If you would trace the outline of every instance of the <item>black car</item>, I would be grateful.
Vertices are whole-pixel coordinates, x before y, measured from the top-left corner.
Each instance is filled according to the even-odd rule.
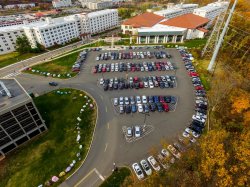
[[[149,96],[148,98],[148,102],[151,103],[155,102],[153,100],[153,96]]]
[[[201,104],[197,104],[196,107],[199,108],[204,109],[202,110],[207,110],[207,105],[203,104],[199,103]]]
[[[156,106],[155,103],[151,103],[149,107],[151,112],[154,112],[156,110]]]
[[[171,96],[165,96],[164,99],[166,103],[170,103],[171,101]]]
[[[196,108],[195,110],[198,112],[206,115],[207,114],[207,110],[205,110],[201,108]]]
[[[59,84],[55,82],[49,82],[49,85],[52,86],[57,86]]]
[[[113,87],[116,91],[118,88],[118,83],[114,83]]]
[[[203,128],[199,127],[195,125],[190,125],[189,128],[196,132],[200,134],[202,133]]]
[[[129,85],[130,89],[133,89],[134,87],[134,83],[130,83]]]
[[[135,89],[139,89],[139,83],[138,82],[134,84]]]
[[[204,128],[205,126],[205,124],[199,121],[195,120],[193,120],[191,124],[192,125],[197,126],[201,128]]]
[[[126,105],[125,108],[125,113],[131,113],[131,106],[130,105]]]
[[[123,83],[121,81],[118,85],[118,87],[121,91],[124,87],[123,86]]]
[[[107,91],[109,87],[108,88],[108,84],[103,84],[103,87],[104,91]]]

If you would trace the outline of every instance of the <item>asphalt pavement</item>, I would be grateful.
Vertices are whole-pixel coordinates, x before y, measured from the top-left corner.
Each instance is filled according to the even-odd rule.
[[[37,75],[25,74],[20,74],[15,77],[23,86],[27,91],[40,95],[55,89],[68,87],[69,88],[80,89],[85,91],[91,95],[96,101],[98,106],[98,118],[92,146],[88,156],[84,163],[74,175],[61,184],[61,186],[80,186],[84,187],[97,186],[107,177],[111,174],[114,162],[119,166],[126,165],[130,166],[131,164],[149,156],[149,151],[152,147],[156,147],[160,151],[161,147],[160,143],[163,139],[170,143],[174,141],[178,135],[182,133],[190,120],[194,112],[194,93],[192,84],[183,64],[180,54],[176,49],[166,49],[173,57],[169,60],[174,63],[178,68],[176,72],[172,71],[138,72],[129,72],[128,76],[167,75],[176,75],[178,84],[177,88],[162,89],[158,88],[153,89],[149,89],[109,91],[104,92],[102,88],[98,85],[98,81],[103,75],[105,78],[116,77],[125,77],[127,73],[116,73],[92,74],[91,70],[94,64],[101,63],[101,61],[96,61],[96,56],[101,52],[90,52],[80,74],[73,78],[66,80],[55,79],[50,77],[42,77]],[[121,115],[116,112],[112,104],[112,98],[122,96],[130,96],[133,95],[173,95],[178,97],[178,103],[175,111],[166,113],[150,113],[146,120],[146,124],[154,126],[154,130],[139,140],[129,144],[125,139],[122,129],[123,126],[140,125],[144,123],[144,115],[138,113],[126,115],[126,114]],[[55,81],[60,84],[56,87],[50,87],[48,84],[49,81]],[[119,62],[121,61],[128,62],[132,60],[127,60],[111,61],[105,61],[105,63]],[[137,59],[133,62],[148,61],[147,59],[141,60]],[[150,61],[156,61],[156,59],[150,59]]]

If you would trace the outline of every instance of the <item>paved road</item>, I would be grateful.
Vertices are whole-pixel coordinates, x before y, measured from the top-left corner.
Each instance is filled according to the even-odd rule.
[[[160,142],[164,139],[170,143],[182,132],[189,122],[194,111],[194,97],[192,84],[182,63],[181,58],[177,50],[173,49],[168,50],[173,57],[171,61],[176,63],[178,69],[176,73],[178,83],[178,87],[173,89],[159,89],[161,88],[149,89],[113,91],[104,92],[101,88],[97,86],[97,80],[101,78],[102,74],[91,74],[91,67],[98,62],[94,60],[98,52],[91,52],[88,57],[82,71],[78,76],[68,80],[59,80],[27,74],[21,74],[16,77],[20,82],[29,92],[33,92],[39,94],[43,94],[51,90],[57,88],[48,86],[48,82],[52,80],[56,80],[61,88],[66,87],[80,89],[84,90],[93,96],[98,105],[98,110],[99,118],[96,125],[96,129],[92,146],[88,156],[82,167],[70,178],[60,185],[64,187],[80,186],[84,187],[97,186],[101,183],[103,179],[110,175],[113,168],[113,161],[118,165],[130,165],[134,162],[139,162],[141,159],[149,156],[149,150],[154,146],[159,150],[161,149]],[[142,124],[145,116],[141,114],[120,115],[116,113],[111,102],[112,98],[121,96],[140,95],[174,95],[179,97],[178,104],[175,112],[164,113],[152,112],[145,122],[154,126],[154,131],[138,141],[131,143],[127,143],[122,133],[122,126],[126,126],[138,124]],[[173,74],[175,72],[139,72],[129,73],[129,75],[144,76],[148,74],[154,75]],[[125,73],[118,73],[104,73],[105,78],[112,77],[125,77]],[[112,61],[105,61],[106,64]],[[137,62],[141,60],[134,60]]]

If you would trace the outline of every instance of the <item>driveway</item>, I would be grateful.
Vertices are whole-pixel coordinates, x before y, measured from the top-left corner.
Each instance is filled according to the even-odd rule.
[[[154,147],[161,149],[160,143],[163,139],[170,143],[184,130],[191,118],[194,111],[194,97],[193,87],[190,79],[182,62],[182,58],[176,49],[166,49],[173,56],[169,61],[174,62],[178,69],[175,73],[166,71],[162,72],[130,72],[128,76],[167,75],[165,74],[174,75],[176,72],[178,88],[160,89],[161,88],[149,89],[110,91],[104,92],[102,88],[97,86],[97,82],[102,76],[102,74],[92,74],[91,70],[94,64],[96,64],[95,57],[99,52],[90,52],[83,69],[79,75],[73,78],[66,80],[61,80],[33,75],[27,74],[21,74],[16,77],[26,90],[40,95],[45,93],[54,89],[67,87],[84,90],[94,97],[98,105],[98,118],[93,143],[88,156],[86,160],[82,166],[74,175],[60,185],[63,186],[80,186],[84,187],[97,186],[107,177],[111,174],[114,162],[118,165],[130,165],[134,162],[139,162],[140,160],[149,156],[149,150]],[[144,115],[138,113],[131,115],[118,115],[115,111],[111,101],[113,97],[126,96],[131,95],[173,95],[178,97],[178,103],[175,111],[167,113],[152,113],[147,117],[146,124],[154,126],[154,131],[137,141],[130,143],[126,142],[122,130],[122,126],[127,126],[143,124],[144,119]],[[117,77],[125,77],[126,73],[116,73],[104,73],[104,78]],[[59,83],[59,87],[49,87],[48,82],[53,80]],[[109,60],[104,63],[112,63]],[[128,60],[121,60],[127,63]],[[135,60],[136,63],[141,60]],[[111,61],[118,62],[120,61]]]

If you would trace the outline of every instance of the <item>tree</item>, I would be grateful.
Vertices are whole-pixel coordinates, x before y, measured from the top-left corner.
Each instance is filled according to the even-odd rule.
[[[242,113],[243,111],[248,109],[249,107],[250,109],[250,94],[248,92],[241,89],[237,89],[233,92],[235,92],[235,94],[233,94],[231,101],[232,99],[232,111],[230,111],[234,114],[235,113]]]
[[[27,37],[24,35],[22,36],[17,37],[16,44],[16,51],[17,51],[22,54],[26,53],[31,52],[31,46],[29,42]]]

